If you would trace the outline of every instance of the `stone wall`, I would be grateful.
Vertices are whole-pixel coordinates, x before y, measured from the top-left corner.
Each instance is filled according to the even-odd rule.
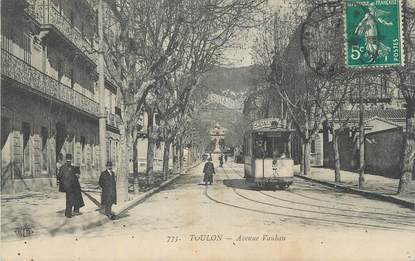
[[[403,132],[402,128],[395,128],[382,131],[372,132],[365,135],[365,171],[372,174],[380,175],[392,178],[398,178],[400,173],[400,166],[403,150]],[[339,134],[338,143],[340,158],[340,166],[342,170],[354,171],[358,171],[359,163],[359,153],[357,145],[358,137],[358,133],[351,132],[347,130]],[[334,168],[334,160],[332,146],[332,141],[329,141],[327,133],[324,139],[324,167]]]
[[[400,167],[401,159],[403,156],[403,147],[404,143],[403,132],[402,128],[397,128],[389,130],[371,133],[366,135],[365,150],[365,158],[366,170],[369,172],[375,172],[388,177],[395,178],[400,178]]]

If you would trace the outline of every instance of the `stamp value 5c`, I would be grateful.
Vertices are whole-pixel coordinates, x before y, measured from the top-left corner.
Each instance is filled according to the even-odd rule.
[[[404,65],[402,27],[402,10],[401,0],[345,0],[345,31],[346,41],[345,45],[346,65],[349,68],[357,68],[380,67],[397,66]]]

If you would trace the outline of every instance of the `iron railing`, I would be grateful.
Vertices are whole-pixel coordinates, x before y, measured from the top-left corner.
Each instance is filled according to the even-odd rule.
[[[76,91],[70,87],[60,82],[35,68],[17,57],[2,49],[1,66],[1,74],[17,82],[26,87],[62,102],[95,116],[99,116],[99,104],[90,98]]]
[[[71,21],[62,14],[60,12],[51,2],[50,0],[29,0],[30,4],[27,9],[27,13],[42,25],[47,25],[52,26],[61,33],[71,42],[83,53],[96,63],[97,59],[97,55],[94,51],[97,46],[96,40],[92,39],[88,39],[82,35],[82,34],[71,22]]]

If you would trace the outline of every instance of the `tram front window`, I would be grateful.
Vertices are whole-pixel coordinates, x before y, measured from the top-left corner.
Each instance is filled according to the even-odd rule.
[[[284,138],[280,137],[264,136],[258,136],[255,141],[255,158],[272,158],[274,159],[279,158],[282,156],[287,155],[287,144],[288,140]]]

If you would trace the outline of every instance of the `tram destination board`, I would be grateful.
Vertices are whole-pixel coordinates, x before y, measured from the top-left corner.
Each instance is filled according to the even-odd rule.
[[[264,119],[261,119],[253,122],[252,125],[252,126],[254,130],[259,129],[275,129],[279,128],[283,129],[287,128],[286,124],[280,119],[276,118],[268,118]]]

